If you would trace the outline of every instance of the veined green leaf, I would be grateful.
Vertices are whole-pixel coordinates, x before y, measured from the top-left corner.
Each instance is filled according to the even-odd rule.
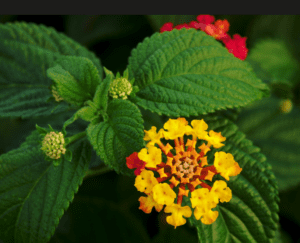
[[[102,78],[102,68],[99,59],[92,53],[78,43],[52,28],[31,23],[12,23],[0,24],[0,117],[20,117],[24,118],[50,115],[57,104],[56,102],[46,102],[49,97],[52,97],[50,86],[52,83],[51,79],[47,77],[46,72],[48,68],[53,66],[55,61],[59,58],[66,55],[79,56],[85,57],[91,60],[98,70],[100,78]],[[61,109],[54,110],[54,113],[62,112],[66,110],[67,104]]]
[[[300,111],[298,107],[294,107],[290,113],[286,114],[282,114],[276,111],[279,109],[280,99],[274,97],[270,97],[252,105],[251,107],[241,112],[240,116],[237,121],[237,125],[247,134],[252,141],[260,147],[262,151],[267,157],[269,162],[272,166],[275,175],[278,182],[279,190],[282,191],[294,186],[300,183],[299,173],[300,175],[300,155],[299,151],[300,143]]]
[[[134,152],[138,151],[144,146],[144,142],[143,138],[144,134],[143,129],[143,123],[142,116],[139,109],[134,104],[127,100],[115,99],[109,103],[107,110],[108,120],[103,122],[94,124],[90,123],[87,129],[87,135],[94,149],[104,162],[116,171],[115,172],[133,176],[133,171],[127,168],[126,163],[126,157],[127,157]]]
[[[199,243],[206,243],[223,242],[221,243],[234,242],[252,243],[259,242],[272,242],[277,230],[279,217],[278,216],[279,207],[278,206],[279,199],[277,182],[269,164],[266,161],[266,157],[260,153],[260,149],[252,144],[250,140],[246,139],[244,134],[240,132],[235,124],[229,120],[218,116],[202,116],[209,126],[209,130],[213,130],[217,132],[221,132],[222,136],[226,137],[225,146],[218,149],[213,149],[207,153],[209,164],[214,160],[214,153],[217,151],[223,151],[232,154],[243,171],[238,175],[225,182],[232,191],[232,199],[227,203],[221,203],[215,208],[219,213],[217,220],[210,225],[205,225],[199,220],[197,221],[193,215],[189,220],[197,228]]]
[[[0,238],[5,242],[13,242],[17,243],[26,242],[48,242],[53,234],[64,212],[68,207],[78,189],[89,166],[91,151],[91,147],[87,141],[81,140],[72,144],[69,148],[73,153],[72,163],[63,159],[62,163],[58,166],[54,166],[52,162],[49,162],[44,159],[44,155],[40,149],[39,140],[40,136],[37,130],[27,137],[25,142],[18,148],[0,156]]]
[[[60,96],[65,100],[70,103],[78,106],[82,106],[85,101],[93,99],[96,89],[101,80],[98,71],[96,67],[90,59],[84,57],[68,56],[64,56],[55,62],[55,66],[47,70],[47,76],[53,80]]]
[[[212,37],[203,32],[192,29],[182,29],[161,33],[156,33],[149,38],[147,38],[132,51],[128,66],[130,78],[135,78],[135,83],[139,88],[135,102],[142,107],[158,113],[170,116],[187,116],[203,114],[222,109],[242,107],[250,103],[267,95],[269,90],[266,84],[262,83],[255,75],[252,69],[251,65],[236,58],[224,47]]]
[[[106,112],[107,108],[108,98],[108,93],[110,86],[111,82],[113,81],[114,77],[113,73],[103,67],[106,73],[106,77],[101,84],[97,87],[93,101],[95,105],[97,108]]]

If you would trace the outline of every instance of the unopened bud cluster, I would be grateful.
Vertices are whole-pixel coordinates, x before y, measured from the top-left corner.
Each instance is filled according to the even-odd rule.
[[[114,80],[113,80],[110,86],[109,92],[111,97],[115,99],[118,98],[127,99],[127,96],[133,91],[131,83],[125,78],[118,78]]]
[[[280,111],[283,113],[287,113],[291,112],[293,105],[291,100],[289,99],[285,99],[287,100],[282,100],[280,103]]]
[[[65,154],[66,150],[64,146],[65,143],[63,134],[60,132],[55,132],[51,131],[50,133],[46,134],[42,142],[42,147],[41,149],[45,152],[47,156],[53,159],[59,159],[61,156],[61,154]]]

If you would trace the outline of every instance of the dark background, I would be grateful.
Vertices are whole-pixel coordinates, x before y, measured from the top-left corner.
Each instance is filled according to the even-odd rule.
[[[138,209],[139,205],[138,199],[141,195],[134,186],[134,178],[121,176],[112,171],[95,177],[86,179],[83,183],[70,206],[63,216],[55,233],[50,242],[113,242],[117,241],[124,242],[197,242],[196,231],[187,224],[176,229],[166,223],[164,213],[158,213],[154,210],[148,215]],[[162,24],[170,21],[176,24],[196,20],[196,16],[154,16],[132,15],[73,15],[67,16],[53,15],[1,15],[0,23],[20,21],[31,22],[52,27],[61,32],[85,46],[99,57],[104,66],[115,73],[124,71],[132,49],[145,38],[158,31]],[[215,15],[216,19],[227,19],[230,24],[229,32],[231,36],[236,33],[247,37],[247,47],[250,51],[254,43],[261,38],[267,37],[278,38],[286,41],[295,58],[300,61],[299,31],[300,27],[300,16],[285,16],[231,15]],[[300,212],[299,208],[300,202],[300,187],[298,186],[284,192],[280,193],[280,220],[283,242],[300,242]],[[16,148],[24,141],[26,136],[33,130],[36,123],[43,125],[49,123],[48,118],[31,120],[23,119],[0,119],[0,154]],[[84,129],[84,122],[75,122],[79,129]],[[62,124],[68,114],[59,118],[58,122]],[[295,95],[299,100],[299,92],[295,91]]]

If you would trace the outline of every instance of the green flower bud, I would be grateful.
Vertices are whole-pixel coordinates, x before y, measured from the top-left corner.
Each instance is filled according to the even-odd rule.
[[[289,99],[285,99],[287,100],[283,100],[281,101],[279,107],[280,105],[280,109],[281,113],[287,113],[291,112],[291,111],[293,107],[292,101]]]
[[[121,78],[123,77],[114,79],[110,85],[110,87],[109,92],[111,97],[115,99],[118,98],[127,99],[130,94],[132,91],[133,90],[132,87],[131,83],[125,78]]]
[[[42,144],[41,151],[42,149],[49,158],[58,160],[57,159],[61,158],[61,154],[65,154],[66,150],[65,146],[65,142],[63,134],[60,132],[56,132],[52,131],[48,133],[47,133],[44,138],[42,142]]]

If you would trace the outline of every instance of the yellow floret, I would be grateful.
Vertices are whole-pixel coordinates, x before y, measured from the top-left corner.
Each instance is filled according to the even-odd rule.
[[[242,170],[239,165],[234,159],[233,155],[229,153],[226,153],[222,151],[218,152],[216,152],[214,156],[215,156],[214,165],[216,169],[220,174],[222,176],[227,180],[229,180],[229,176],[235,176],[239,174]]]
[[[191,208],[188,206],[181,207],[181,206],[177,204],[172,204],[174,205],[167,206],[165,207],[164,212],[167,213],[171,213],[173,214],[169,216],[168,215],[166,219],[169,224],[175,226],[175,228],[178,226],[183,225],[186,223],[186,219],[183,218],[183,216],[188,217],[190,217],[192,213]]]
[[[226,182],[221,180],[216,180],[218,181],[215,181],[212,188],[210,192],[213,196],[215,201],[218,203],[219,199],[220,201],[221,202],[228,202],[231,200],[232,196],[232,192],[230,188],[228,187]]]
[[[164,125],[164,129],[168,130],[169,131],[164,131],[164,137],[169,140],[171,140],[175,139],[184,135],[187,128],[188,127],[189,127],[185,121],[181,119],[169,119]]]
[[[146,141],[150,141],[147,146],[150,145],[155,145],[155,143],[160,144],[161,144],[160,139],[163,138],[163,129],[160,129],[157,133],[156,130],[157,128],[153,126],[152,126],[150,130],[148,131],[144,130],[145,134],[144,139]]]
[[[158,204],[153,198],[153,194],[151,193],[146,197],[140,197],[139,199],[140,205],[139,209],[140,209],[146,213],[151,213],[153,207],[155,207],[156,211],[159,212],[161,211],[164,205]]]
[[[191,124],[193,127],[193,133],[192,131],[193,138],[196,137],[198,137],[198,139],[205,139],[207,136],[207,132],[208,126],[203,119],[201,120],[193,120],[191,123]]]
[[[138,191],[147,193],[147,194],[151,192],[153,187],[158,184],[157,180],[154,176],[154,174],[152,171],[144,170],[143,170],[140,175],[139,175],[136,177],[134,186],[136,187]]]
[[[206,210],[203,211],[205,211],[209,209],[214,208],[217,204],[214,200],[213,196],[210,193],[208,189],[209,188],[200,188],[198,189],[197,189],[192,192],[191,193],[191,198],[190,200],[192,204],[193,209],[194,208],[197,206],[201,207]]]
[[[159,204],[172,205],[176,197],[176,194],[167,183],[160,183],[156,185],[155,185],[152,190],[153,192],[153,197],[155,201]]]
[[[204,224],[212,224],[217,218],[219,214],[218,211],[214,211],[210,210],[204,214],[203,215],[201,219],[201,222]]]
[[[214,130],[210,130],[209,132],[209,136],[208,136],[204,139],[208,141],[208,145],[206,145],[210,147],[212,144],[214,148],[219,148],[225,145],[220,142],[222,142],[226,140],[226,138],[221,135],[221,132],[218,133],[213,131]]]
[[[145,148],[141,149],[141,150],[138,154],[138,158],[143,161],[146,162],[146,167],[149,168],[156,168],[157,165],[161,163],[162,153],[162,151],[156,147],[154,146],[150,146],[149,145],[148,150]]]

